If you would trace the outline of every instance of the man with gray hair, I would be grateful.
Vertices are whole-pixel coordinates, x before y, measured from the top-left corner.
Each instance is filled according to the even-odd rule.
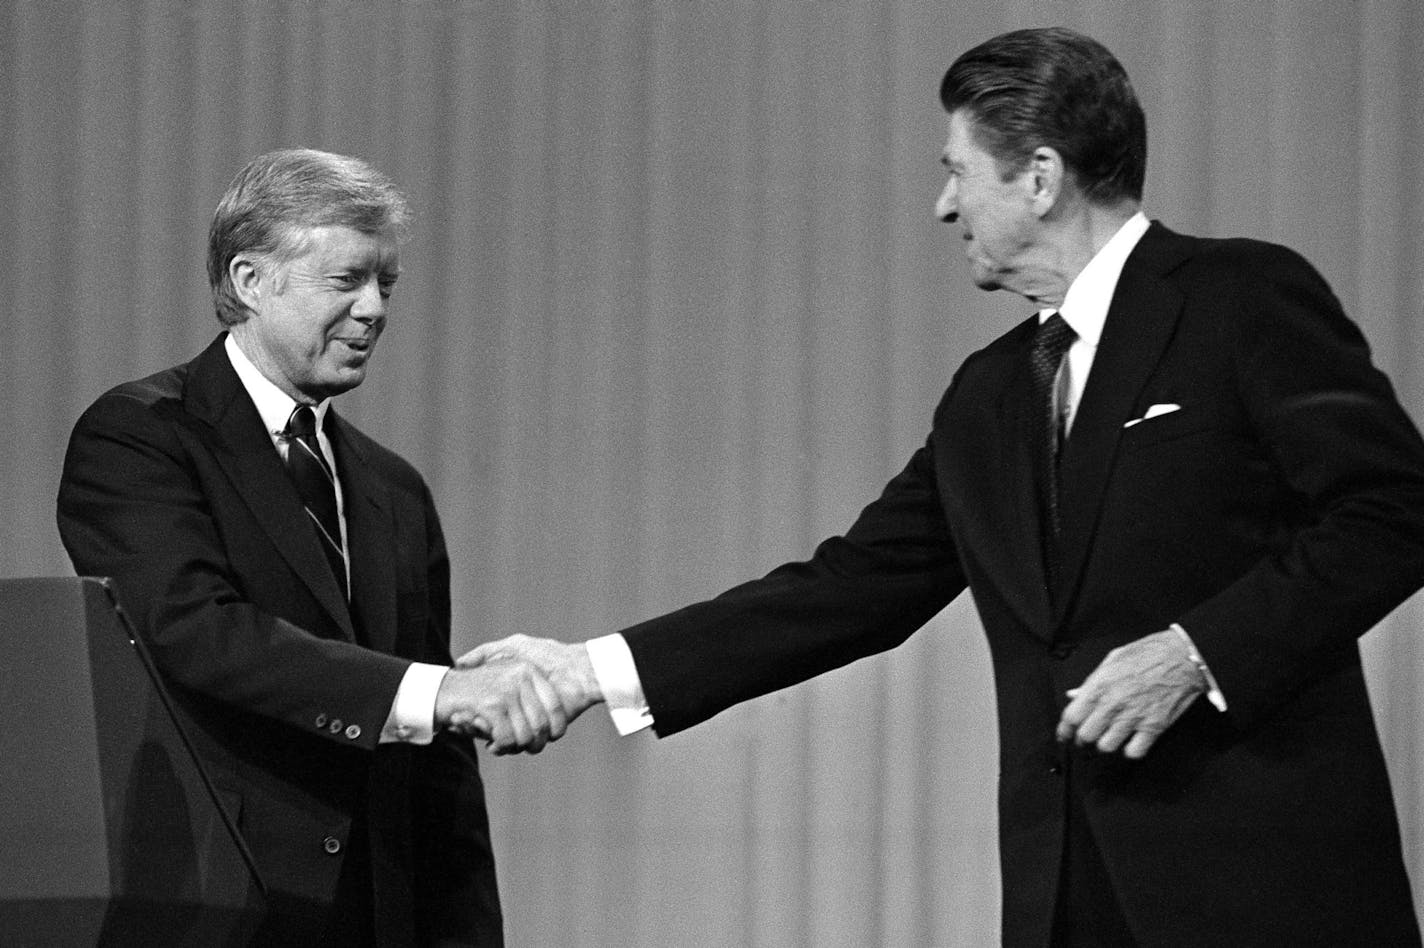
[[[448,559],[430,492],[414,468],[335,413],[330,399],[362,383],[388,318],[409,206],[387,178],[359,159],[294,148],[260,156],[238,174],[219,204],[210,229],[208,273],[222,334],[194,360],[108,391],[81,416],[71,437],[58,499],[59,532],[79,574],[113,576],[119,597],[190,720],[197,751],[240,828],[269,891],[259,945],[502,945],[502,924],[483,792],[469,735],[479,733],[498,751],[539,746],[563,733],[566,715],[547,679],[526,661],[451,670]]]

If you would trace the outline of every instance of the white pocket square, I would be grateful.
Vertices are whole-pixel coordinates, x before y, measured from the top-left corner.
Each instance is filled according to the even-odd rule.
[[[1129,428],[1144,421],[1148,420],[1180,410],[1182,406],[1172,403],[1160,403],[1152,405],[1148,408],[1142,417],[1130,420],[1123,425],[1124,428]]]

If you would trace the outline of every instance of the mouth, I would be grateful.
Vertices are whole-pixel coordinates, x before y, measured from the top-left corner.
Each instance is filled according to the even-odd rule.
[[[362,336],[360,337],[339,337],[336,341],[353,353],[366,356],[375,346],[375,336]]]

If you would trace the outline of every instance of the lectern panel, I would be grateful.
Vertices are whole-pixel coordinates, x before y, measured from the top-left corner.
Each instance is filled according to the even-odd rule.
[[[262,912],[261,885],[246,850],[183,735],[181,715],[170,702],[104,581],[89,579],[0,580],[0,636],[7,660],[0,670],[0,741],[5,787],[0,796],[0,945],[244,945]]]

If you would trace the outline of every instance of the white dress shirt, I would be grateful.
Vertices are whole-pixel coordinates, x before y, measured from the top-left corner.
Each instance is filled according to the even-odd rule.
[[[1077,335],[1061,365],[1057,386],[1058,409],[1064,420],[1064,433],[1070,432],[1101,337],[1110,304],[1126,260],[1149,227],[1149,220],[1139,211],[1125,223],[1094,256],[1070,285],[1059,308],[1039,311],[1040,323],[1057,311]]]
[[[1072,281],[1059,308],[1039,311],[1040,323],[1057,311],[1077,335],[1060,367],[1055,389],[1055,405],[1064,422],[1064,433],[1070,432],[1095,357],[1111,301],[1127,258],[1150,226],[1147,217],[1140,211],[1127,220]],[[587,650],[616,729],[624,736],[653,725],[631,651],[620,633],[589,640]],[[1210,702],[1224,712],[1226,702],[1209,670],[1201,660],[1187,633],[1177,624],[1171,628],[1183,638],[1193,662],[1202,670],[1208,682]]]
[[[428,745],[433,738],[436,695],[448,669],[444,666],[413,662],[405,673],[380,736],[380,743],[402,742]],[[258,412],[276,450],[285,462],[289,446],[284,435],[289,419],[297,403],[261,373],[242,351],[235,338],[230,333],[225,340],[225,348],[232,365]],[[323,456],[334,474],[338,474],[333,450],[324,429],[324,420],[331,403],[327,399],[314,406],[318,441]],[[340,479],[338,475],[334,481],[343,552],[349,589],[349,560],[344,498]]]

